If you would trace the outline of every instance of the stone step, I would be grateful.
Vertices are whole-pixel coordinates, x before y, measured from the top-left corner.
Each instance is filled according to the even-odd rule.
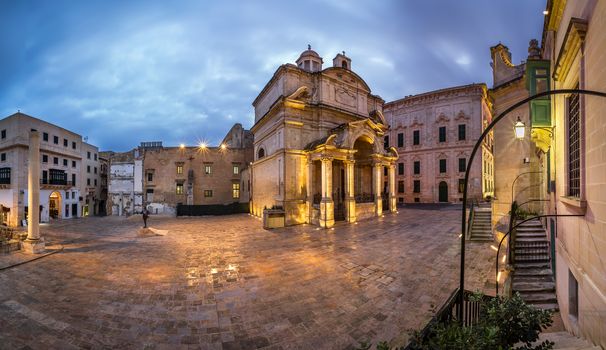
[[[512,289],[515,291],[528,293],[555,292],[555,283],[552,281],[542,282],[538,281],[536,282],[518,281],[514,280],[512,283]]]
[[[544,240],[538,240],[534,242],[528,241],[516,241],[515,244],[515,249],[532,248],[536,247],[537,248],[548,247],[548,241]]]
[[[533,307],[542,309],[544,310],[559,311],[559,307],[557,303],[536,303],[532,304]]]
[[[547,262],[531,262],[528,261],[524,262],[516,262],[514,265],[514,269],[515,267],[516,271],[520,270],[533,269],[550,269],[551,265]]]
[[[555,293],[551,292],[543,293],[533,293],[519,292],[521,297],[526,303],[533,304],[557,304],[557,299]]]
[[[533,248],[515,249],[515,253],[514,253],[516,256],[521,255],[538,255],[549,254],[547,247],[543,248]]]
[[[570,349],[581,350],[585,350],[602,349],[598,346],[594,346],[586,340],[575,336],[565,331],[560,332],[544,333],[539,333],[539,338],[533,345],[534,347],[538,345],[544,341],[550,341],[554,343],[553,349],[561,350]]]
[[[513,276],[517,278],[518,276],[523,277],[521,276],[534,277],[540,277],[547,276],[551,277],[552,275],[551,269],[547,268],[546,268],[527,267],[529,268],[523,268],[514,270],[513,275]]]
[[[542,239],[538,237],[516,237],[516,244],[519,242],[526,243],[545,242],[547,242],[545,238]]]
[[[533,254],[523,255],[525,254],[518,255],[514,255],[514,259],[517,261],[542,260],[545,259],[549,262],[549,254],[545,253],[539,253],[537,254]]]
[[[517,229],[544,229],[543,225],[539,223],[534,223],[528,224],[530,223],[525,223],[520,225],[519,226],[518,224]]]
[[[513,283],[514,282],[536,283],[550,282],[554,282],[553,277],[550,273],[550,275],[539,276],[531,275],[518,275],[514,274],[512,278]]]
[[[546,238],[546,235],[544,231],[532,232],[522,232],[518,231],[517,233],[516,231],[516,237],[535,237]]]

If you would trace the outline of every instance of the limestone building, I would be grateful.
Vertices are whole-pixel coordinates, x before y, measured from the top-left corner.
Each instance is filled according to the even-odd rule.
[[[144,177],[143,175],[144,202],[150,212],[157,213],[175,214],[178,204],[191,205],[209,205],[239,203],[249,203],[250,185],[247,168],[253,157],[252,144],[252,134],[243,128],[241,124],[235,124],[218,147],[212,147],[204,144],[193,146],[163,147],[160,142],[153,145],[142,144],[140,148],[143,161]]]
[[[108,189],[107,208],[107,214],[116,216],[131,215],[142,212],[143,206],[143,159],[139,147],[127,152],[105,152],[102,154],[103,158],[109,159]]]
[[[323,59],[310,47],[297,58],[296,64],[287,63],[279,67],[254,101],[255,123],[251,130],[254,135],[254,161],[251,168],[252,188],[252,199],[251,212],[257,216],[263,216],[264,209],[275,208],[283,212],[285,225],[310,223],[326,227],[332,227],[337,219],[352,222],[362,218],[381,215],[384,209],[395,211],[395,162],[398,156],[394,148],[384,149],[383,138],[389,127],[383,115],[383,100],[372,93],[365,81],[352,70],[352,60],[342,52],[334,57],[331,67],[323,69]],[[384,186],[384,168],[388,171],[388,186]]]
[[[447,202],[454,203],[462,201],[462,195],[465,172],[473,146],[491,120],[491,106],[485,84],[474,84],[443,89],[410,96],[385,104],[384,113],[390,128],[384,139],[385,147],[395,147],[399,156],[396,166],[396,194],[398,203],[430,203]],[[468,199],[481,199],[493,196],[494,181],[493,177],[492,134],[489,134],[473,162],[468,185]]]
[[[88,184],[86,178],[88,165],[93,169],[99,166],[96,147],[85,142],[81,135],[22,113],[17,113],[0,120],[0,203],[2,207],[2,221],[10,226],[18,226],[26,218],[28,210],[27,201],[27,184],[29,137],[30,130],[35,129],[40,133],[41,171],[40,200],[40,220],[48,223],[51,219],[70,218],[96,214],[98,209],[97,194],[101,192],[101,183],[97,181]],[[89,151],[92,159],[86,158]]]
[[[542,174],[543,163],[541,160],[542,152],[536,152],[536,146],[530,137],[516,138],[514,134],[514,127],[517,122],[522,122],[526,127],[530,125],[530,109],[523,106],[510,113],[493,128],[495,146],[494,151],[495,182],[492,219],[497,236],[503,235],[507,232],[509,223],[509,214],[512,202],[516,201],[519,205],[525,203],[523,209],[530,212],[540,212],[542,207],[540,200],[545,198],[544,189],[547,185]],[[535,47],[530,47],[528,60],[515,65],[511,61],[511,54],[508,48],[502,43],[490,48],[493,85],[489,92],[490,97],[493,102],[493,112],[495,117],[499,115],[513,104],[531,96],[527,86],[527,69],[532,68],[532,62],[539,59]]]
[[[543,150],[549,147],[545,157],[544,176],[552,186],[548,187],[547,213],[581,215],[577,217],[561,217],[548,220],[547,226],[554,240],[556,289],[558,304],[566,329],[576,335],[584,337],[596,344],[606,348],[606,120],[605,116],[606,98],[576,94],[554,95],[548,102],[551,109],[551,118],[537,125],[533,116],[533,128],[551,124],[553,133],[545,133],[539,140]],[[550,89],[572,89],[576,88],[606,92],[606,1],[572,1],[554,0],[548,2],[542,40],[542,59],[547,61],[548,77],[547,82]]]

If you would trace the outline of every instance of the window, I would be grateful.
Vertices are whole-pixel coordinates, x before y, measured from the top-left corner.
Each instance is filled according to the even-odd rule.
[[[183,174],[183,165],[177,165],[177,166],[176,170],[177,174]]]
[[[87,159],[91,159],[91,152],[89,151],[87,151]]]
[[[416,193],[420,193],[420,180],[414,180],[413,185],[414,189],[413,187],[413,192]]]
[[[1,138],[4,139],[6,138],[6,129],[3,129],[1,132]]]
[[[413,133],[413,145],[419,145],[420,143],[420,131],[418,130],[414,130]]]
[[[153,191],[153,189],[147,189],[146,192],[147,201],[150,202],[154,201],[153,200],[154,189]]]
[[[179,183],[176,186],[176,194],[178,195],[182,195],[184,193],[183,188],[183,184]]]
[[[68,160],[67,159],[63,159],[63,166],[67,167],[68,165]]]
[[[398,163],[398,175],[404,175],[404,163]]]
[[[72,142],[72,149],[76,149],[76,142]]]
[[[398,193],[404,193],[404,181],[398,181]]]
[[[465,124],[462,124],[458,125],[458,139],[459,141],[467,139],[466,138],[466,126]]]
[[[384,149],[388,149],[390,147],[389,144],[389,135],[385,135],[384,138]]]
[[[48,143],[49,135],[49,134],[45,132],[43,132],[43,141],[47,141]]]
[[[6,153],[1,153],[0,156],[0,161],[4,162],[5,160],[6,162]]]
[[[53,143],[55,144],[59,144],[59,137],[57,136],[53,136]]]
[[[76,174],[72,174],[72,186],[75,186],[76,184]]]
[[[546,68],[537,68],[535,71],[536,93],[540,93],[548,90],[548,72]]]
[[[578,283],[575,277],[569,269],[569,315],[578,318],[578,308],[579,304],[578,295]]]
[[[56,165],[60,164],[59,163],[59,159],[58,157],[54,157],[53,159],[53,163]]]
[[[97,186],[97,182],[98,183],[96,178],[95,180],[94,178],[94,186]]]
[[[419,175],[420,173],[420,161],[414,161],[413,167],[413,171],[414,175]]]
[[[148,173],[147,176],[147,181],[149,182],[153,182],[153,173]]]
[[[43,163],[47,163],[48,161],[48,155],[44,154],[43,156],[42,154],[42,161]]]
[[[90,186],[91,184],[90,178],[87,178],[87,186]]]
[[[572,94],[567,98],[568,118],[568,196],[580,198],[580,127],[579,94]],[[578,90],[578,85],[574,88]]]
[[[213,191],[211,190],[204,190],[204,197],[212,197],[213,195]]]
[[[261,147],[258,151],[258,155],[257,158],[260,159],[264,157],[265,157],[265,150],[262,148]]]
[[[239,199],[240,197],[240,184],[238,183],[233,183],[232,186],[232,195],[233,199]]]
[[[68,140],[66,139],[64,139],[64,143],[63,141],[64,147],[68,147]]]
[[[466,170],[466,158],[459,158],[458,160],[458,164],[459,172],[465,172]]]
[[[439,142],[446,142],[446,127],[439,127]]]
[[[69,199],[70,197],[70,193],[68,190],[65,195],[66,195],[66,199]]]
[[[440,173],[446,173],[447,169],[447,166],[446,159],[440,159],[439,162],[439,169]]]
[[[239,173],[239,165],[233,165],[233,173],[234,175],[238,175]]]
[[[404,147],[404,134],[402,133],[398,133],[397,138],[397,146],[400,148]]]
[[[96,168],[98,167],[94,167],[94,174],[97,174],[98,169]]]
[[[97,161],[98,160],[98,156],[95,152],[94,156],[94,160]]]
[[[208,175],[212,174],[212,165],[210,164],[205,164],[205,174]]]
[[[90,165],[87,165],[87,173],[90,173],[91,171],[91,169]]]
[[[73,160],[72,163],[72,167],[75,168],[76,166],[76,161]]]
[[[458,182],[458,191],[459,193],[463,193],[464,189],[464,185],[465,181],[464,179],[459,179]]]

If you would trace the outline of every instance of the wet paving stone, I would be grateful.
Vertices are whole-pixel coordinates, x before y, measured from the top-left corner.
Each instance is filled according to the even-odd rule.
[[[360,341],[391,341],[395,344],[405,342],[407,329],[422,327],[430,318],[432,307],[439,306],[458,285],[459,242],[458,231],[460,213],[455,206],[438,209],[401,209],[399,213],[350,225],[341,222],[331,231],[306,225],[269,231],[263,229],[259,220],[247,215],[189,218],[150,217],[151,226],[169,233],[153,236],[140,234],[140,218],[92,218],[61,221],[42,227],[42,235],[66,247],[62,252],[0,272],[0,348],[71,349],[334,349],[354,348]],[[469,244],[467,252],[467,289],[492,290],[494,255],[488,244]]]

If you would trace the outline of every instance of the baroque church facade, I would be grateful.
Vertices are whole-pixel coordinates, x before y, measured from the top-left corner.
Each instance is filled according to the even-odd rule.
[[[265,209],[273,208],[283,213],[285,226],[307,223],[327,228],[332,227],[338,219],[350,222],[374,216],[381,216],[384,211],[396,211],[395,180],[395,164],[399,156],[395,148],[384,148],[383,140],[389,127],[383,115],[384,99],[372,93],[366,82],[351,69],[351,59],[342,53],[336,55],[331,67],[323,69],[323,59],[309,47],[296,61],[296,65],[288,63],[280,66],[254,101],[255,123],[251,130],[254,135],[254,160],[251,165],[251,213],[256,216],[262,216]]]

